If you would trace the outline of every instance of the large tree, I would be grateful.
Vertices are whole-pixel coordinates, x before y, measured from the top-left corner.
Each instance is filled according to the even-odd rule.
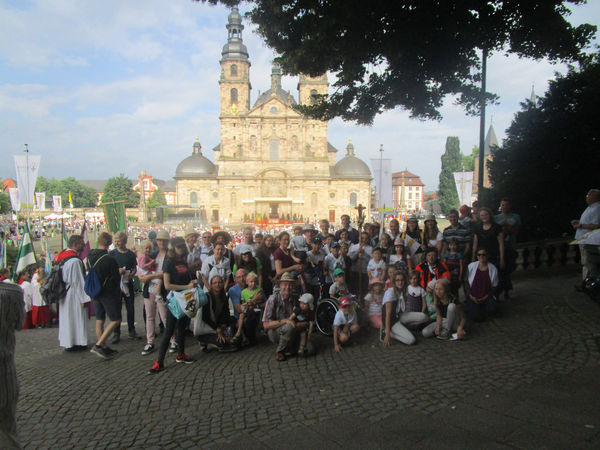
[[[248,14],[267,44],[280,56],[276,59],[286,74],[302,73],[315,76],[328,72],[336,74],[337,78],[328,97],[320,97],[314,105],[300,108],[303,112],[322,119],[337,117],[363,124],[371,124],[375,115],[385,110],[401,107],[409,111],[412,117],[438,120],[441,116],[439,110],[446,96],[455,95],[471,114],[479,110],[480,94],[479,90],[481,51],[498,52],[536,59],[571,62],[579,59],[595,33],[597,27],[587,24],[574,27],[565,19],[570,13],[567,4],[584,4],[587,0],[498,0],[480,1],[412,0],[363,1],[355,0],[248,0],[252,6]],[[235,5],[239,0],[195,0]],[[487,94],[488,101],[496,97],[492,94]]]
[[[47,197],[57,195],[61,196],[63,205],[67,204],[69,191],[71,195],[74,207],[80,208],[95,207],[97,202],[97,193],[93,188],[83,185],[74,178],[70,177],[60,180],[53,178],[48,179],[40,176],[36,182],[36,192],[45,192]]]
[[[120,174],[119,177],[113,177],[108,180],[104,188],[102,199],[102,203],[112,202],[121,200],[125,200],[125,207],[138,207],[140,200],[140,196],[139,192],[132,189],[134,183],[123,175],[125,174]]]
[[[571,68],[566,75],[559,75],[549,83],[549,87],[544,96],[539,98],[536,107],[528,101],[522,104],[522,110],[518,112],[508,130],[502,148],[492,150],[493,160],[488,163],[495,202],[502,197],[509,197],[512,201],[514,210],[523,217],[523,239],[539,239],[552,236],[572,235],[573,231],[569,223],[571,219],[578,218],[585,207],[585,194],[591,188],[597,188],[600,171],[600,159],[598,155],[598,145],[600,141],[600,116],[597,111],[600,100],[600,55],[596,54],[581,64],[579,68]]]
[[[450,209],[458,208],[459,204],[459,200],[453,173],[462,171],[462,155],[460,151],[459,137],[448,137],[446,143],[445,152],[441,158],[441,170],[439,178],[438,198],[440,207],[443,213],[447,214]]]
[[[156,189],[152,194],[147,203],[148,208],[155,208],[159,206],[166,206],[167,204],[166,199],[164,193],[161,189]]]

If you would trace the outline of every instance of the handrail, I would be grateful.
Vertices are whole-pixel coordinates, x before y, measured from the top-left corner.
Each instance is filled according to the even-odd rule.
[[[516,270],[528,270],[540,268],[574,265],[580,264],[580,253],[578,245],[570,244],[573,238],[559,238],[536,241],[523,242],[516,245]]]

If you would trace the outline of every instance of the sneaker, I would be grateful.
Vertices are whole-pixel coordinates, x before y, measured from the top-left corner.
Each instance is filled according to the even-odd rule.
[[[90,352],[104,359],[109,359],[111,356],[105,349],[96,345],[95,345],[91,348]]]
[[[119,343],[120,341],[120,334],[114,334],[111,340],[111,344],[113,344],[114,345]]]
[[[159,362],[157,360],[148,372],[150,374],[155,374],[163,370],[164,370],[164,364],[160,363]]]
[[[177,347],[178,348],[176,343],[171,343],[169,347],[169,353],[174,353],[177,351]]]
[[[154,345],[152,344],[148,344],[142,349],[144,350],[140,353],[144,356],[147,355],[153,351],[154,349]]]
[[[135,340],[139,338],[135,330],[134,330],[130,332],[129,333],[129,339],[131,340]]]
[[[436,336],[438,338],[436,339],[444,340],[448,340],[450,337],[449,329],[443,328],[440,333],[440,334]]]
[[[113,349],[109,347],[104,347],[104,351],[109,355],[112,356],[118,353],[118,351]]]
[[[181,363],[190,364],[194,362],[194,361],[191,357],[184,353],[180,355],[177,355],[176,359],[176,363]]]

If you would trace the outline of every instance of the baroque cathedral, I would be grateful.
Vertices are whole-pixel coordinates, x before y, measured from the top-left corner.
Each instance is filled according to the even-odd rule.
[[[302,218],[307,221],[327,218],[332,222],[337,222],[342,214],[356,215],[355,207],[361,204],[369,211],[371,173],[367,165],[354,155],[354,146],[349,142],[344,157],[337,161],[338,150],[328,141],[328,122],[306,118],[293,109],[294,104],[310,104],[313,94],[327,94],[328,84],[326,75],[314,78],[300,74],[298,85],[298,99],[281,87],[282,71],[275,65],[272,70],[270,88],[259,96],[251,106],[249,72],[251,66],[247,49],[242,40],[242,17],[235,6],[228,17],[228,40],[222,49],[220,84],[220,143],[214,147],[214,163],[204,156],[200,141],[193,144],[192,155],[180,162],[175,172],[177,203],[198,209],[212,224],[225,223],[232,224],[261,219],[275,222],[283,219]]]

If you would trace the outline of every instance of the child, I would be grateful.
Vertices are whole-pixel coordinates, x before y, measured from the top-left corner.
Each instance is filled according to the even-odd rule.
[[[430,317],[428,318],[432,321],[436,320],[437,315],[433,297],[433,291],[437,280],[433,280],[428,283],[425,296],[426,304],[427,311],[423,311]]]
[[[376,247],[372,252],[372,257],[369,262],[367,266],[367,270],[369,281],[376,279],[383,279],[386,273],[386,264],[382,257],[382,248]]]
[[[19,276],[18,281],[19,286],[23,289],[24,297],[25,320],[23,327],[23,329],[33,329],[32,310],[32,304],[31,285],[30,281],[31,279],[31,275],[28,269],[26,269],[21,272]]]
[[[396,240],[394,246],[395,250],[395,254],[390,256],[389,265],[395,265],[397,270],[401,271],[407,275],[412,269],[412,259],[407,257],[404,242],[399,236]]]
[[[349,294],[347,286],[345,282],[345,275],[344,270],[338,268],[333,272],[334,278],[334,282],[331,286],[329,291],[330,297],[336,300]]]
[[[32,278],[31,286],[32,304],[32,324],[36,327],[46,327],[50,321],[50,306],[46,304],[41,295],[40,288],[44,283],[46,279],[46,273],[43,266],[39,266]]]
[[[385,284],[385,288],[386,290],[391,287],[392,287],[395,273],[401,271],[398,271],[394,265],[389,265],[387,268]]]
[[[297,323],[308,323],[307,327],[300,331],[300,343],[298,351],[298,355],[302,356],[305,355],[305,351],[307,346],[311,340],[315,318],[315,314],[313,310],[314,297],[308,293],[304,293],[299,300],[299,306],[294,307],[293,312],[290,319]]]
[[[348,342],[352,333],[357,333],[360,328],[357,322],[357,314],[353,307],[353,300],[349,297],[343,297],[340,301],[340,308],[336,314],[334,320],[334,349],[338,354],[341,350],[341,344]]]
[[[374,279],[369,283],[369,293],[364,297],[365,304],[365,308],[368,312],[369,321],[372,327],[380,330],[382,326],[382,303],[384,291],[384,283],[382,280]]]
[[[324,272],[323,263],[325,258],[325,254],[322,247],[320,238],[315,236],[311,243],[311,249],[307,254],[306,262],[307,266],[304,274],[308,287],[308,291],[316,298],[320,298],[320,290],[321,282],[324,278]]]
[[[463,279],[464,261],[462,253],[458,252],[458,243],[455,238],[451,238],[448,243],[448,251],[442,255],[451,274],[451,286],[452,294],[456,297],[458,297],[458,293],[461,280]]]
[[[291,239],[291,247],[294,251],[295,256],[303,262],[308,251],[308,242],[303,234],[303,230],[302,226],[298,225],[293,228],[294,234]]]
[[[154,249],[153,244],[150,240],[144,240],[141,244],[142,253],[137,255],[137,262],[138,270],[140,269],[144,270],[146,274],[151,273],[156,271],[156,262],[151,256]]]
[[[343,260],[340,255],[340,247],[337,242],[333,242],[329,247],[330,253],[325,257],[324,262],[324,268],[327,272],[326,279],[326,284],[331,285],[334,281],[334,271],[337,269],[343,269]]]
[[[406,303],[404,312],[420,312],[427,313],[427,306],[425,298],[426,292],[420,285],[420,274],[414,270],[409,276],[409,285],[407,288],[407,292]]]
[[[255,304],[261,302],[264,296],[262,290],[258,285],[258,277],[256,273],[251,272],[246,275],[246,281],[247,287],[242,290],[240,302],[237,306],[239,314],[236,333],[232,339],[233,345],[238,345],[241,339],[243,345],[248,345],[249,342],[243,331],[243,325],[245,317],[249,314],[253,314]]]

